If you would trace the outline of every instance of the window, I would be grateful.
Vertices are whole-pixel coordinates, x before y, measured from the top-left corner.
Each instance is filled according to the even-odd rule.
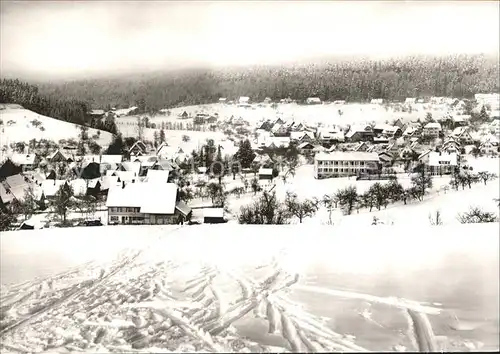
[[[364,160],[363,162],[362,160],[360,163],[361,166],[364,166],[365,164]]]
[[[119,217],[117,216],[111,216],[110,219],[112,221],[119,221]]]
[[[338,172],[338,168],[334,168],[334,172],[337,173]]]
[[[335,161],[334,164],[336,166],[338,166],[339,162],[337,161]]]
[[[323,165],[323,161],[318,161],[318,165]]]

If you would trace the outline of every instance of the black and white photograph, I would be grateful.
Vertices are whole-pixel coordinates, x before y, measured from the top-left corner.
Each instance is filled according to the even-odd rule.
[[[500,1],[290,1],[251,1],[0,0],[0,353],[168,353],[493,352],[500,351]]]

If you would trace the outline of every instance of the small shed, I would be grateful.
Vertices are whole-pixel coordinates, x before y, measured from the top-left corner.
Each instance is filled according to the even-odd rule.
[[[213,224],[221,223],[225,223],[226,221],[224,218],[224,209],[222,208],[207,208],[203,210],[203,217],[204,223]]]
[[[272,180],[273,178],[273,170],[270,168],[260,168],[259,171],[259,180]]]

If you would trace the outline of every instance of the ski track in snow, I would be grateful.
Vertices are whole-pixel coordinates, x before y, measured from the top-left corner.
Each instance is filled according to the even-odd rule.
[[[252,269],[226,269],[208,260],[182,263],[169,259],[153,260],[149,252],[156,249],[153,241],[149,247],[138,250],[127,249],[119,253],[115,260],[107,264],[93,261],[52,276],[2,288],[0,314],[0,349],[12,352],[161,352],[199,351],[220,352],[247,352],[306,351],[311,352],[334,351],[367,351],[349,338],[330,329],[323,319],[308,313],[304,307],[290,299],[286,290],[295,286],[299,282],[300,274],[288,271],[280,263],[280,258],[270,257],[267,263],[255,264]],[[287,344],[283,349],[256,343],[239,335],[233,324],[242,318],[266,319],[270,334],[281,334]],[[339,295],[355,298],[359,297],[381,303],[385,301],[353,293]],[[396,307],[405,308],[409,302],[400,302]],[[299,288],[313,289],[302,284]],[[173,235],[179,228],[169,232]]]

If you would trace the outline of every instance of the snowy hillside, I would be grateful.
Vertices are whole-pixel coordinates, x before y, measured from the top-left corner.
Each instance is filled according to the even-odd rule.
[[[2,137],[0,141],[1,145],[9,145],[16,142],[23,142],[27,143],[32,139],[46,139],[51,140],[57,143],[60,139],[77,139],[80,132],[78,125],[41,115],[16,105],[0,105],[0,116]],[[102,146],[108,146],[112,139],[112,135],[107,132],[101,131],[100,137],[95,141]],[[98,130],[90,128],[87,134],[91,137],[97,134]]]

